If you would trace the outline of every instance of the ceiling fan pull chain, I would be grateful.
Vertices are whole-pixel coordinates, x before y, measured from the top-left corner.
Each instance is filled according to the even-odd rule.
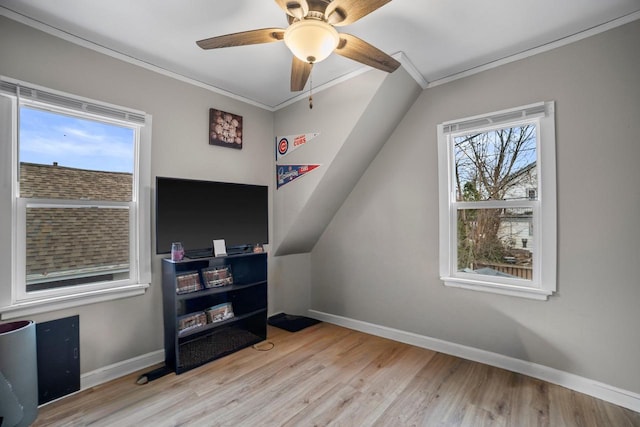
[[[313,63],[311,63],[311,68],[309,76],[309,109],[311,109],[313,108],[312,89],[312,79]]]

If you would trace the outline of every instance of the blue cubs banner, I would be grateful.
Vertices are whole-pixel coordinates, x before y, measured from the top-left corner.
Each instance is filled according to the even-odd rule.
[[[276,165],[277,179],[277,187],[278,189],[282,186],[317,168],[321,165],[318,164],[311,165]]]
[[[276,137],[276,161],[285,156],[291,152],[305,144],[312,139],[319,135],[319,133],[305,133],[307,134],[292,135]]]

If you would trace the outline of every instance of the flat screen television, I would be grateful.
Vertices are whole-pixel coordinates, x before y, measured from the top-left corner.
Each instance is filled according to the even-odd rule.
[[[214,239],[224,239],[229,254],[242,252],[251,248],[251,245],[268,243],[268,187],[264,186],[163,177],[156,177],[156,254],[170,253],[172,242],[182,242],[187,257],[211,256]]]

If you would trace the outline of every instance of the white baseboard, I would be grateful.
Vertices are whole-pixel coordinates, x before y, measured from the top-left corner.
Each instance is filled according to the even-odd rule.
[[[159,350],[110,365],[104,367],[81,375],[81,391],[107,382],[162,362],[164,361],[164,350]]]
[[[309,317],[373,335],[382,337],[443,353],[478,362],[515,372],[552,383],[635,411],[640,413],[640,394],[625,390],[593,380],[545,366],[499,354],[417,334],[340,316],[314,310],[308,310]]]

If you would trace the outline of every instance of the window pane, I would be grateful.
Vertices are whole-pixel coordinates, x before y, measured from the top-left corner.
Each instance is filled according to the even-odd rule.
[[[134,161],[135,131],[131,128],[22,106],[20,110],[19,148],[20,170],[20,196],[28,198],[79,199],[92,200],[130,201],[132,197],[132,177]]]
[[[514,209],[457,209],[457,265],[458,271],[493,276],[509,277],[532,280],[533,254],[533,211],[528,208],[518,208]]]
[[[50,208],[28,207],[26,215],[26,263],[27,291],[129,278],[129,210],[122,208]]]
[[[536,125],[530,124],[454,137],[455,175],[456,195],[457,201],[506,200],[516,200],[537,199],[536,148]]]

